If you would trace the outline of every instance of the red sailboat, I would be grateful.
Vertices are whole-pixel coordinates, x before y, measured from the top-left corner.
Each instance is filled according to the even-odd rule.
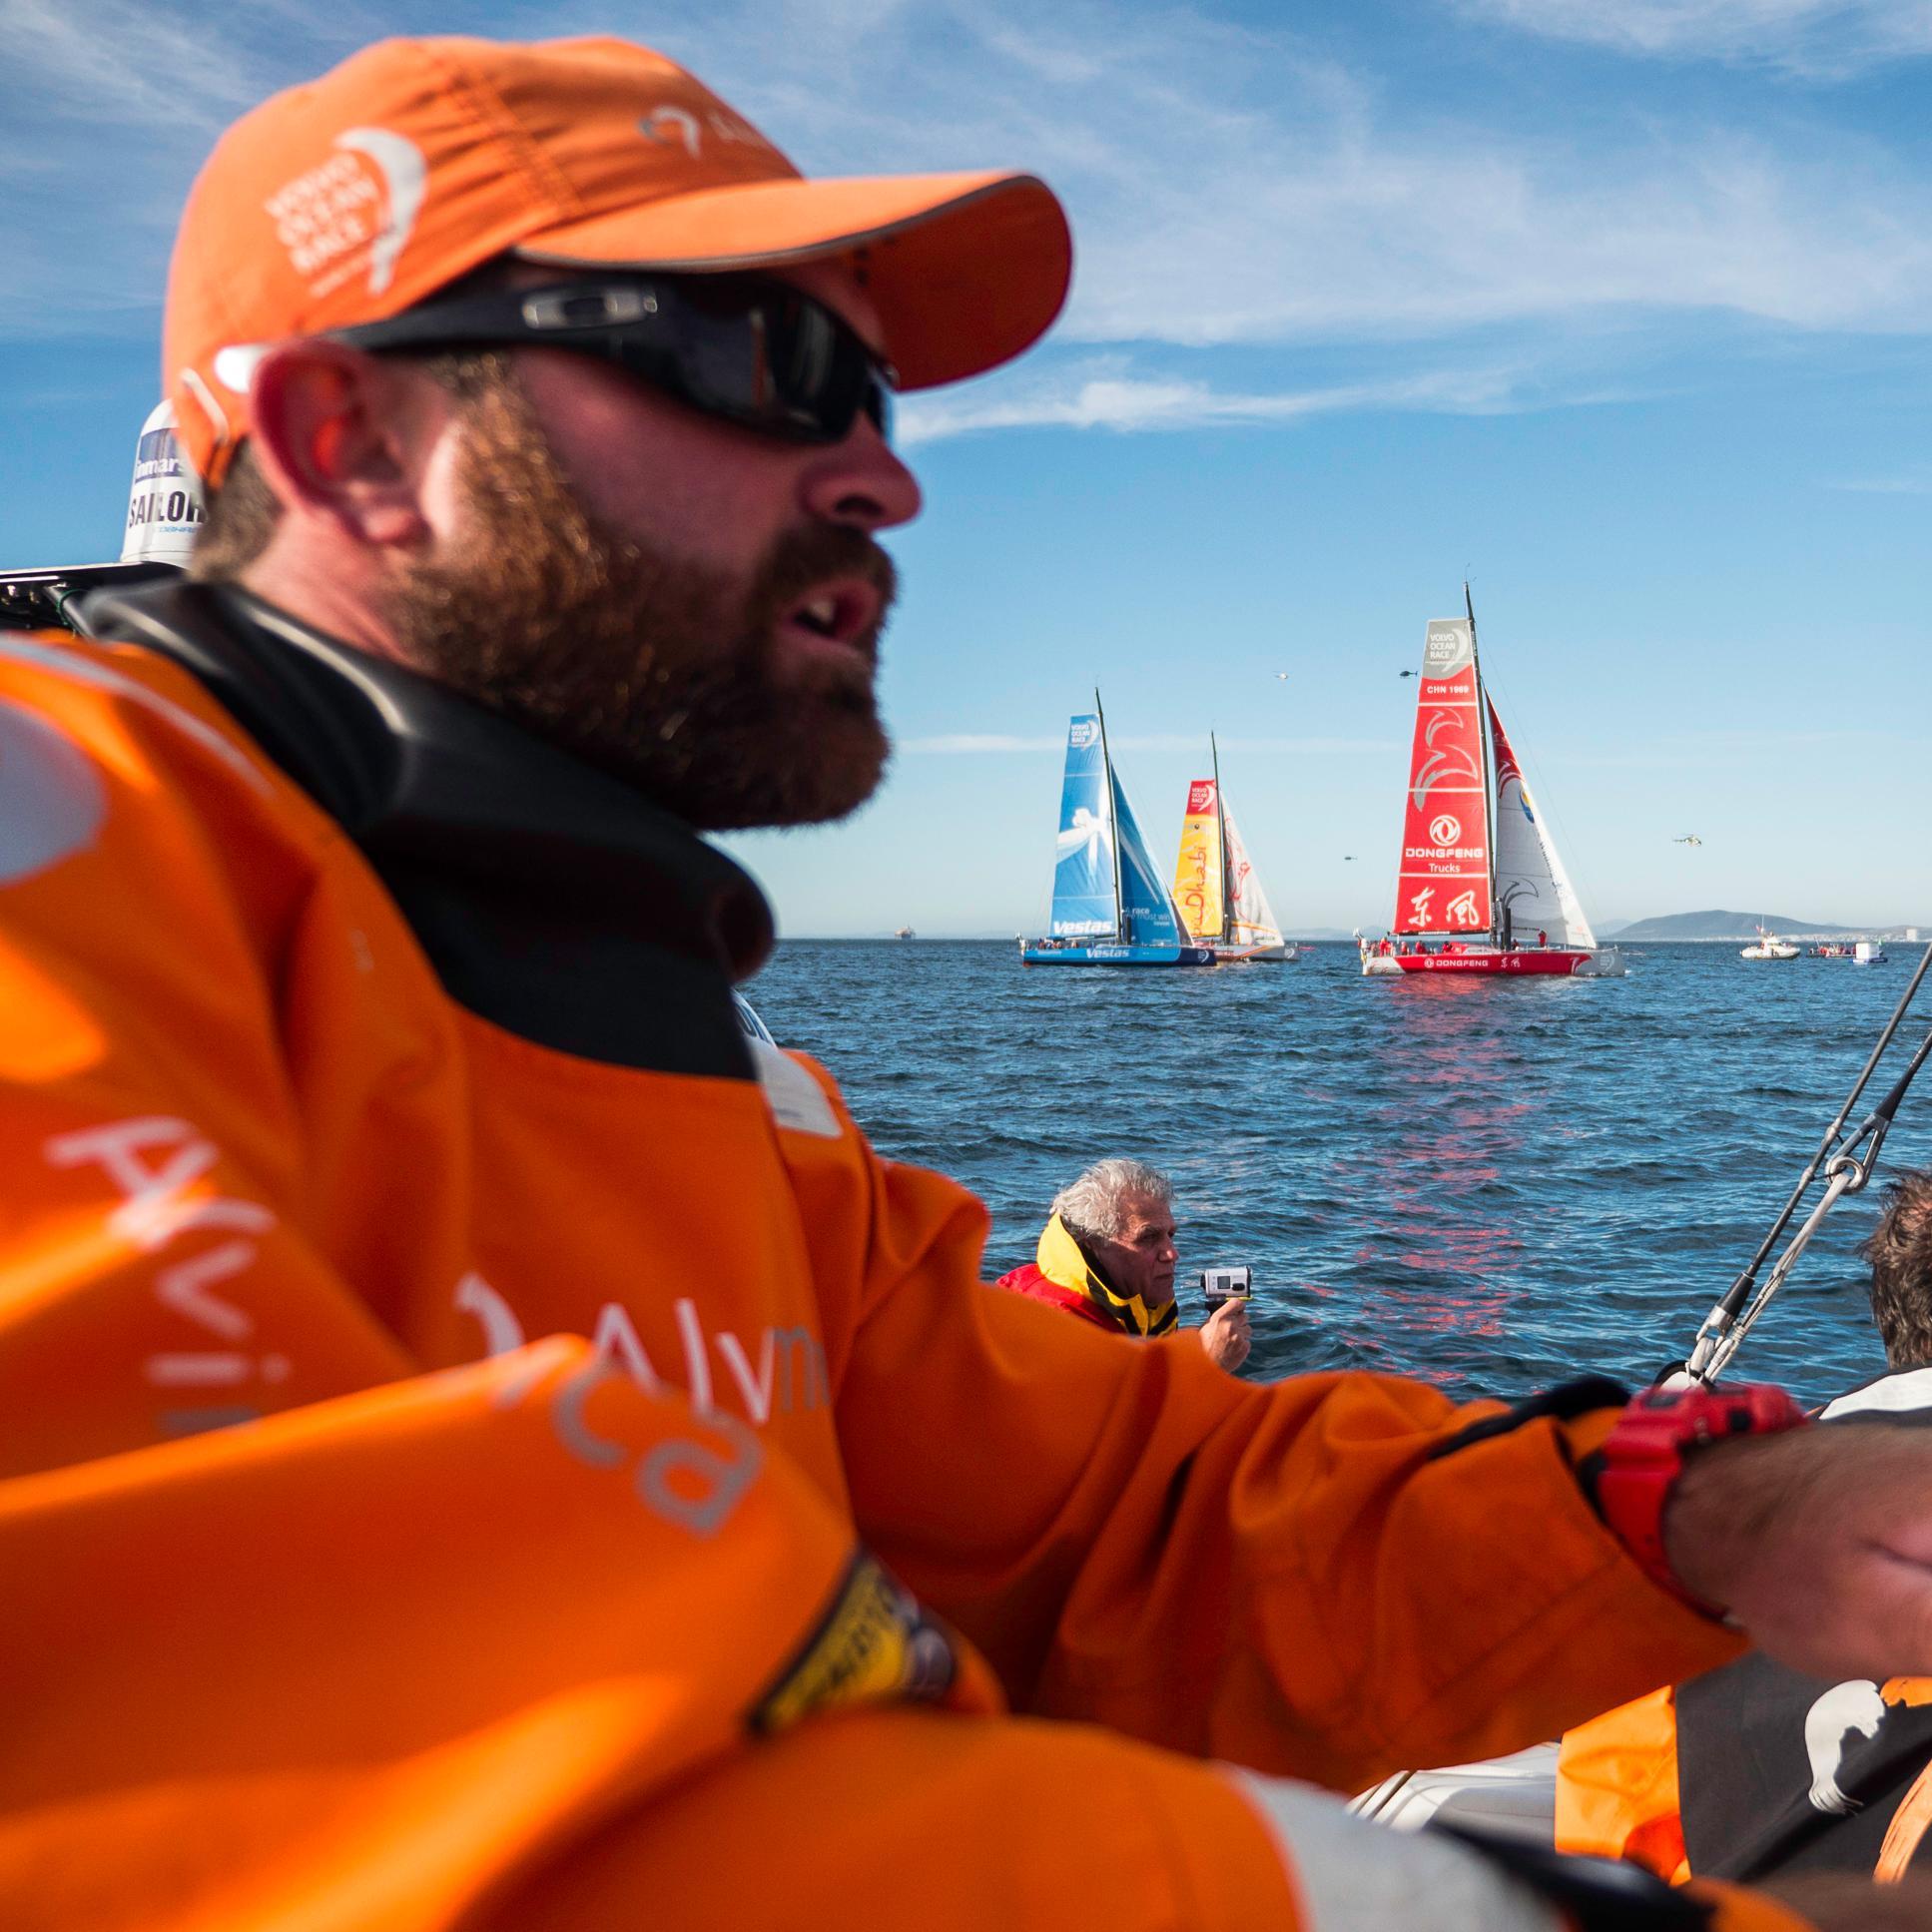
[[[1364,973],[1617,976],[1625,970],[1615,949],[1600,949],[1482,681],[1472,601],[1465,585],[1466,617],[1430,621],[1418,687],[1418,705],[1397,886],[1396,913],[1389,938],[1361,944]]]

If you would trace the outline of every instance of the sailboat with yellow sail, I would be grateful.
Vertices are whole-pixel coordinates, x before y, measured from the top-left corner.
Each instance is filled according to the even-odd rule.
[[[1190,785],[1176,866],[1173,898],[1189,937],[1211,949],[1217,963],[1289,963],[1298,957],[1298,948],[1284,939],[1259,877],[1246,850],[1219,779],[1217,745],[1210,735],[1213,778],[1195,780]]]

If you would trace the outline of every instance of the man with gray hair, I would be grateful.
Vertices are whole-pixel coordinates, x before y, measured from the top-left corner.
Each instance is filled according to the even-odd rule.
[[[1144,1338],[1169,1333],[1179,1321],[1172,1285],[1178,1256],[1171,1183],[1159,1170],[1131,1158],[1111,1157],[1093,1163],[1055,1196],[1033,1261],[1000,1278],[996,1286],[1062,1308],[1101,1327]],[[1208,1358],[1227,1371],[1238,1370],[1250,1351],[1251,1337],[1245,1300],[1222,1302],[1198,1333]]]

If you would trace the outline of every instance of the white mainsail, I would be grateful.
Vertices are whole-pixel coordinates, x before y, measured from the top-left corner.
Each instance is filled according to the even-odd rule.
[[[1540,815],[1502,726],[1493,699],[1485,691],[1493,747],[1496,790],[1494,897],[1500,913],[1507,908],[1519,945],[1538,930],[1547,933],[1552,944],[1595,950],[1597,943],[1551,835]]]
[[[1282,944],[1283,936],[1258,874],[1250,860],[1225,793],[1220,799],[1227,846],[1227,869],[1233,901],[1229,909],[1229,937],[1235,944],[1275,946]]]

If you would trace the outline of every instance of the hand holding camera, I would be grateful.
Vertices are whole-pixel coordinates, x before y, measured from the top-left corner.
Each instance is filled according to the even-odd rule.
[[[1244,1265],[1203,1269],[1198,1279],[1210,1315],[1201,1332],[1202,1347],[1215,1364],[1230,1373],[1238,1369],[1246,1359],[1252,1346],[1248,1307],[1253,1292],[1251,1268]]]

